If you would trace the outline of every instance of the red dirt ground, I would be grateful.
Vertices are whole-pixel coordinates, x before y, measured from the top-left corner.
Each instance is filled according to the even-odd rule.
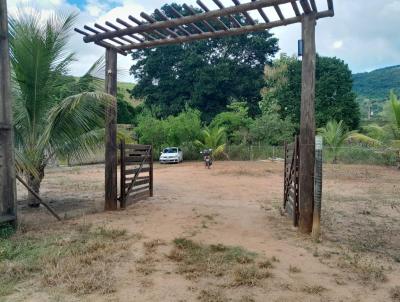
[[[324,187],[322,224],[323,234],[321,242],[313,242],[308,236],[300,235],[287,217],[281,216],[280,209],[282,202],[282,162],[216,162],[212,170],[205,170],[201,163],[189,163],[167,166],[155,166],[155,197],[131,206],[125,211],[89,214],[102,209],[103,171],[101,166],[50,169],[43,184],[42,195],[61,213],[69,219],[67,223],[88,223],[127,230],[131,234],[141,234],[143,238],[132,244],[129,256],[115,266],[113,273],[118,281],[118,290],[110,295],[93,294],[88,296],[58,295],[57,301],[198,301],[201,290],[216,289],[214,279],[192,281],[177,273],[176,265],[165,256],[172,248],[172,241],[176,238],[187,238],[200,243],[239,246],[269,258],[274,256],[279,259],[272,270],[272,276],[259,286],[252,287],[218,288],[227,300],[210,299],[200,301],[288,301],[340,301],[361,302],[400,301],[391,296],[391,289],[400,285],[400,211],[400,172],[392,168],[368,166],[327,165],[324,170]],[[154,272],[147,275],[138,271],[136,261],[143,253],[143,243],[156,239],[167,244],[156,251]],[[21,217],[26,227],[40,228],[44,221],[53,220],[43,209],[34,211],[26,208],[21,200]],[[27,301],[53,301],[54,293],[44,288],[32,288],[10,297],[11,301],[18,298]],[[299,269],[295,273],[290,267]]]

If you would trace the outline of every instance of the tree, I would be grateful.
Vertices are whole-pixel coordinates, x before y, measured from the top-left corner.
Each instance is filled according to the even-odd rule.
[[[155,150],[161,150],[161,148],[168,146],[179,146],[191,144],[201,136],[201,127],[200,112],[189,108],[188,108],[176,116],[170,116],[163,120],[157,118],[149,111],[144,112],[138,120],[138,124],[135,130],[139,138],[139,142],[145,144],[152,144]]]
[[[316,74],[316,121],[317,127],[323,127],[330,119],[339,120],[343,120],[346,125],[351,129],[355,129],[359,126],[360,118],[359,106],[356,101],[356,97],[352,90],[352,74],[347,65],[341,60],[337,58],[321,57],[317,55]],[[301,62],[294,57],[290,57],[283,55],[279,60],[275,61],[272,68],[267,66],[265,70],[265,76],[266,80],[263,92],[263,99],[261,103],[261,107],[268,107],[270,103],[277,103],[280,107],[280,113],[282,118],[289,117],[298,126],[300,122],[301,88]]]
[[[99,146],[104,136],[104,106],[111,101],[112,97],[102,93],[90,92],[71,95],[65,98],[65,85],[72,83],[66,76],[66,72],[70,64],[74,59],[74,55],[66,50],[70,30],[76,18],[75,14],[62,15],[58,14],[51,15],[45,23],[41,23],[41,15],[31,12],[22,12],[16,17],[10,18],[10,43],[14,105],[15,149],[19,170],[25,174],[29,185],[38,193],[43,178],[46,165],[55,156],[71,155],[80,158],[84,157],[88,152]],[[29,195],[29,205],[38,206],[37,202],[33,196]]]
[[[279,113],[279,106],[276,104],[268,108],[264,108],[261,116],[255,119],[250,127],[250,137],[252,142],[262,142],[269,145],[283,145],[285,142],[292,141],[295,130],[295,126],[292,122],[289,117],[282,119]]]
[[[227,111],[219,113],[212,121],[210,124],[210,128],[224,128],[226,133],[228,142],[232,144],[237,144],[246,143],[248,139],[249,130],[252,120],[249,116],[248,109],[246,102],[234,102],[227,106]]]
[[[131,68],[131,72],[139,81],[132,91],[133,96],[143,99],[148,107],[156,106],[159,110],[157,116],[164,118],[171,115],[177,115],[188,105],[192,108],[200,110],[202,114],[202,120],[210,122],[215,115],[223,111],[232,99],[239,99],[246,102],[251,116],[258,113],[259,92],[263,85],[263,69],[265,65],[271,63],[271,59],[278,50],[277,39],[266,31],[246,35],[206,40],[169,46],[134,51],[132,57],[136,62]],[[175,18],[168,5],[164,5],[161,10],[169,17]],[[183,15],[190,14],[182,6],[175,4],[171,5]],[[241,23],[245,24],[244,16],[237,16]],[[153,18],[159,19],[158,15],[154,13]],[[214,23],[215,28],[220,28],[218,23]],[[223,22],[229,22],[225,17]]]
[[[224,154],[226,157],[226,154],[224,153],[226,145],[226,138],[225,129],[223,128],[213,127],[215,128],[205,128],[202,132],[202,136],[203,134],[202,140],[197,140],[196,143],[200,148],[205,149],[212,149],[212,156],[215,157],[219,157]]]

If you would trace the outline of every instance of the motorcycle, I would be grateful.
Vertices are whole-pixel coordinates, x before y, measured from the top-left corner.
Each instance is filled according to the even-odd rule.
[[[208,149],[200,152],[203,156],[203,159],[205,164],[205,168],[206,168],[210,169],[213,163],[212,156],[211,157],[212,151],[212,149]]]

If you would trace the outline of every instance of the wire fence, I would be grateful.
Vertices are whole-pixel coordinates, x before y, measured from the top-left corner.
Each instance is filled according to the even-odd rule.
[[[324,147],[323,152],[323,160],[325,163],[334,162],[348,164],[364,164],[381,165],[394,166],[399,165],[400,158],[399,157],[399,151],[391,148],[374,148],[362,146],[343,146],[345,147],[335,148]],[[230,160],[249,160],[284,159],[284,146],[254,145],[228,145],[225,150]]]
[[[394,149],[382,147],[383,148],[375,148],[360,146],[345,146],[337,149],[333,149],[328,147],[324,147],[323,152],[323,160],[326,164],[334,162],[346,164],[365,164],[378,165],[395,166],[400,164],[399,151]],[[283,160],[284,156],[284,146],[274,146],[258,144],[256,145],[226,145],[224,154],[217,158],[219,160],[229,160],[252,161],[273,159],[276,160]],[[89,155],[85,158],[80,160],[69,158],[53,163],[56,165],[60,164],[67,165],[80,165],[100,163],[104,163],[104,150],[99,148],[98,152]],[[183,145],[182,148],[185,160],[201,160],[202,157],[198,149],[192,145],[188,146]],[[153,159],[157,161],[160,154],[155,150]]]

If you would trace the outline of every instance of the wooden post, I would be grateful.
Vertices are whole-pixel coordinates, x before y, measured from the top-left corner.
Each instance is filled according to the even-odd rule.
[[[126,196],[125,191],[126,193],[126,165],[125,161],[126,157],[125,148],[125,140],[121,140],[120,149],[120,182],[121,180],[120,187],[120,206],[122,209],[126,207]]]
[[[10,89],[10,65],[9,54],[8,31],[7,1],[1,0],[0,3],[0,221],[5,222],[16,222],[16,185],[15,172],[14,149],[13,135],[12,118],[12,105]]]
[[[286,204],[286,188],[287,170],[287,143],[285,140],[284,147],[284,184],[283,204],[283,210],[285,210]]]
[[[149,174],[149,179],[150,177],[149,183],[150,197],[153,197],[153,178],[154,180],[153,171],[153,146],[151,146],[149,164],[149,169],[150,167]]]
[[[117,210],[118,206],[117,201],[117,166],[118,162],[117,155],[117,103],[115,98],[111,104],[106,109],[106,119],[105,130],[106,134],[105,145],[105,210]],[[106,60],[105,89],[107,93],[115,97],[117,93],[117,52],[112,49],[106,49]]]
[[[312,235],[315,240],[319,240],[321,232],[320,223],[321,218],[322,198],[322,184],[323,162],[323,140],[321,136],[316,136],[316,148],[315,155],[316,159],[315,164],[315,177],[314,175],[315,182],[314,187],[315,185],[314,192],[314,205],[313,222]]]
[[[300,136],[300,160],[299,183],[299,208],[300,212],[299,225],[300,232],[305,233],[312,233],[313,215],[314,187],[315,144],[315,86],[316,52],[315,37],[316,17],[316,13],[310,13],[302,16],[302,33],[304,49],[302,63],[302,84],[301,107]]]

